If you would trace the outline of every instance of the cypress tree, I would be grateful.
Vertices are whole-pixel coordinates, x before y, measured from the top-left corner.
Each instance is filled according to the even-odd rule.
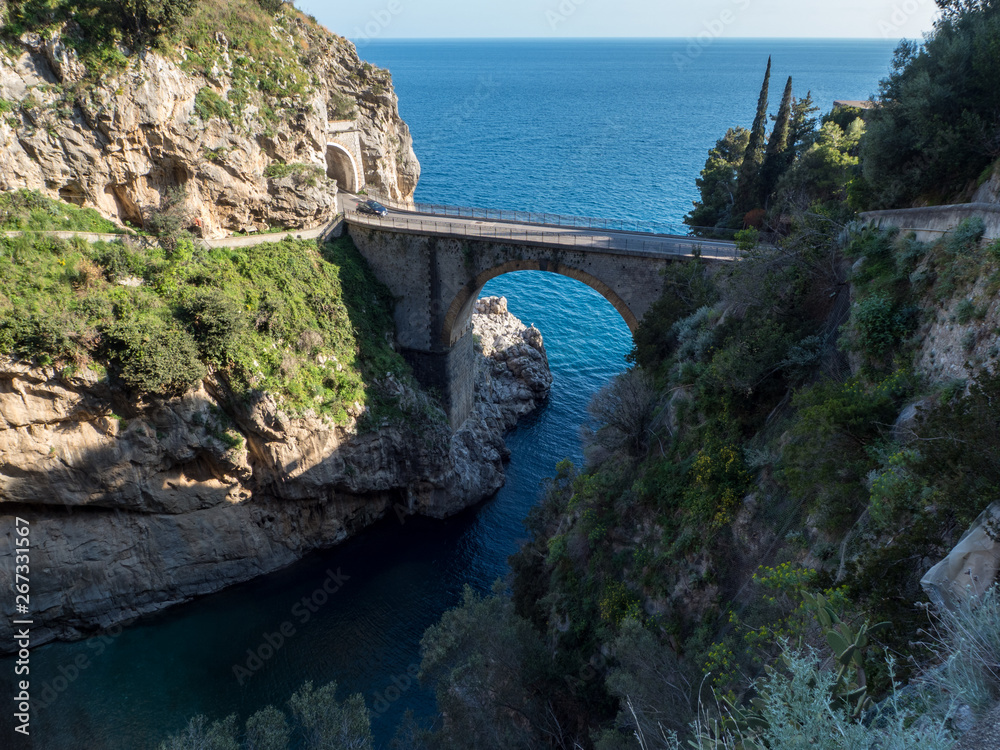
[[[758,102],[757,111],[750,133],[750,137],[738,175],[735,208],[736,216],[741,216],[751,210],[758,207],[760,188],[760,170],[763,162],[765,143],[769,84],[771,69],[771,57],[769,56],[765,75]]]
[[[759,198],[765,202],[774,190],[781,175],[789,165],[791,153],[789,147],[789,132],[791,120],[792,94],[792,77],[789,75],[777,115],[774,117],[775,125],[768,142],[761,171],[761,190]]]

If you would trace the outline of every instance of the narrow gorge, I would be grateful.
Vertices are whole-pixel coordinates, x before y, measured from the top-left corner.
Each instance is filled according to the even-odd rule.
[[[37,644],[56,638],[76,638],[288,565],[312,549],[333,546],[381,517],[415,514],[444,517],[491,496],[504,483],[505,432],[546,398],[551,379],[540,333],[510,315],[502,298],[481,301],[474,316],[474,334],[483,342],[477,363],[475,411],[458,432],[451,433],[439,409],[427,395],[390,377],[383,385],[425,418],[359,433],[355,424],[341,427],[316,417],[293,417],[282,411],[271,395],[263,394],[252,404],[236,406],[217,379],[211,377],[183,396],[155,404],[123,403],[104,380],[89,369],[64,379],[58,372],[6,356],[0,366],[0,492],[7,513],[31,518],[34,564],[39,574],[34,594]],[[13,546],[0,556],[3,568],[13,570]],[[5,620],[0,635],[9,643],[13,626]]]

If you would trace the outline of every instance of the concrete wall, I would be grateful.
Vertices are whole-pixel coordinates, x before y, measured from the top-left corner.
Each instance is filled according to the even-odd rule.
[[[350,225],[349,232],[376,275],[396,297],[395,320],[397,339],[422,384],[440,390],[454,427],[463,422],[472,407],[472,351],[470,331],[472,308],[487,280],[516,270],[538,270],[562,274],[591,286],[613,304],[633,332],[651,305],[659,298],[663,287],[663,268],[681,258],[646,254],[632,256],[619,252],[554,248],[418,235]]]
[[[1000,239],[1000,205],[989,203],[969,203],[960,204],[867,212],[861,214],[862,219],[875,226],[884,227],[897,226],[904,232],[913,231],[920,241],[932,241],[938,239],[945,233],[955,228],[962,220],[972,217],[981,217],[986,225],[986,239]]]

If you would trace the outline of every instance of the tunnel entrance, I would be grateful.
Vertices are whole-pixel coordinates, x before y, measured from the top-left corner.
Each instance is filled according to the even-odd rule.
[[[360,186],[359,182],[357,166],[353,157],[344,147],[334,143],[328,143],[326,154],[327,176],[337,181],[338,189],[356,194]]]

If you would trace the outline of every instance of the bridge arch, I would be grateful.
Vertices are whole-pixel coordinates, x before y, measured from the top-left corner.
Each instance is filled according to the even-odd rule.
[[[628,305],[613,289],[596,277],[575,267],[547,260],[523,259],[512,259],[478,274],[461,288],[454,298],[445,314],[439,344],[446,347],[453,347],[470,328],[473,307],[486,283],[492,279],[505,274],[517,271],[533,270],[557,273],[584,283],[602,295],[619,313],[633,334],[638,327],[639,321]]]
[[[360,172],[353,155],[343,146],[334,142],[328,142],[326,153],[327,176],[337,181],[338,189],[356,194],[360,186],[359,181]]]

